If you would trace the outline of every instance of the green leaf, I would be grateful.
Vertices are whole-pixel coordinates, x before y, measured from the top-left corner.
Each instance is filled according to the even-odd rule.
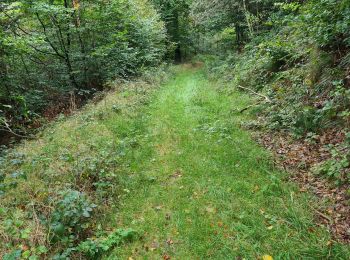
[[[40,254],[44,254],[48,252],[47,248],[44,246],[42,245],[37,247],[37,252]]]
[[[23,252],[22,255],[23,258],[28,259],[30,257],[31,253],[31,251],[29,250],[27,250]]]

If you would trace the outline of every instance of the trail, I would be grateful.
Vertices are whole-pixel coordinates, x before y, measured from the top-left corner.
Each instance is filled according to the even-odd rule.
[[[124,180],[127,194],[123,199],[115,217],[117,227],[129,227],[134,229],[140,234],[140,238],[115,249],[106,259],[260,259],[269,255],[277,259],[338,259],[342,253],[340,248],[330,246],[330,237],[326,230],[315,225],[311,208],[314,200],[291,184],[283,180],[285,175],[274,168],[269,154],[252,141],[249,134],[239,126],[248,119],[235,111],[243,108],[248,102],[248,97],[238,93],[221,93],[206,77],[202,70],[186,67],[179,67],[175,77],[154,93],[151,102],[143,112],[142,126],[146,132],[141,136],[142,142],[130,156],[132,175]]]

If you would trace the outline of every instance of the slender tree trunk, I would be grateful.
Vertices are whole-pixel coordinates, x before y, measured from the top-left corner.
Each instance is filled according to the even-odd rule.
[[[74,12],[74,22],[79,43],[80,47],[80,51],[82,56],[83,65],[84,77],[84,85],[88,84],[87,69],[86,50],[84,42],[81,36],[80,29],[81,25],[80,8],[80,0],[72,0],[72,4],[75,11]]]
[[[5,94],[8,96],[10,96],[10,89],[8,83],[8,66],[5,61],[6,52],[5,51],[5,47],[3,46],[1,38],[0,39],[0,91],[2,90],[6,92]],[[0,37],[5,34],[5,24],[1,23],[0,24]],[[0,4],[0,6],[0,12],[2,9]]]
[[[182,53],[180,41],[179,23],[179,15],[177,11],[175,11],[173,15],[173,20],[174,36],[174,40],[175,40],[177,45],[175,51],[175,62],[181,63],[180,62],[182,61]]]
[[[253,37],[254,33],[254,31],[250,18],[250,14],[247,8],[246,1],[247,0],[243,0],[244,13],[248,27],[250,36]]]
[[[70,80],[73,85],[76,89],[80,89],[80,87],[76,80],[74,75],[73,73],[73,69],[70,57],[71,45],[71,35],[69,25],[68,23],[68,27],[66,29],[66,47],[63,46],[65,50],[65,59],[67,66]],[[64,6],[65,8],[69,8],[69,5],[67,0],[64,0]],[[64,41],[62,37],[62,41],[64,44]],[[61,33],[61,30],[60,31]]]
[[[5,95],[10,96],[10,89],[8,85],[8,68],[6,63],[4,59],[5,55],[4,47],[3,49],[1,45],[0,46],[0,89],[2,88],[6,91]]]
[[[238,23],[235,23],[236,40],[237,45],[240,45],[241,43],[241,28]]]

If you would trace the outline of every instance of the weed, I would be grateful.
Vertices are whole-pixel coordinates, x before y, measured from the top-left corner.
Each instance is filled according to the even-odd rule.
[[[90,228],[89,219],[90,218],[94,208],[96,208],[95,204],[91,203],[85,194],[78,191],[72,190],[68,190],[59,192],[58,196],[61,197],[54,205],[54,210],[50,217],[50,228],[48,228],[52,231],[52,235],[51,239],[53,243],[59,241],[65,243],[70,243],[87,235],[83,234]]]

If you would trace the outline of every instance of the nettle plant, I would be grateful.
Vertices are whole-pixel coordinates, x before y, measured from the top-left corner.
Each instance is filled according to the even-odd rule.
[[[329,145],[328,148],[331,154],[331,158],[328,160],[315,167],[314,171],[318,174],[326,176],[330,179],[333,180],[336,185],[350,184],[350,131],[346,135],[345,141],[341,144],[337,146],[333,145]]]
[[[91,217],[93,210],[97,205],[93,204],[89,199],[86,194],[75,190],[67,190],[60,193],[61,199],[56,203],[55,208],[51,215],[51,218],[48,224],[51,231],[51,243],[60,242],[64,244],[69,244],[74,242],[82,237],[86,235],[87,230],[90,228],[91,224],[89,221]]]

